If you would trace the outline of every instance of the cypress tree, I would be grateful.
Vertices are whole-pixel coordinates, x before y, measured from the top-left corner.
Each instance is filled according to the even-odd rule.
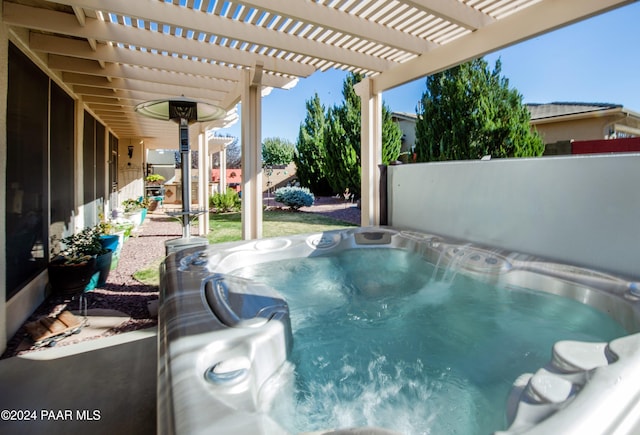
[[[296,166],[297,177],[301,185],[308,188],[317,195],[327,195],[332,192],[324,172],[325,150],[324,141],[325,119],[325,108],[321,103],[320,99],[317,92],[312,99],[306,101],[306,106],[307,114],[304,121],[300,126],[295,153],[293,159]]]
[[[354,85],[363,79],[360,74],[350,74],[345,79],[343,86],[344,104],[329,109],[327,113],[324,141],[326,151],[325,168],[324,172],[334,193],[342,193],[348,188],[356,197],[360,197],[361,163],[360,157],[361,139],[361,102],[354,89]],[[388,108],[383,104],[382,113],[382,162],[386,164],[398,158],[401,147],[401,130],[391,119],[391,114]]]
[[[522,96],[514,89],[510,89],[508,79],[501,76],[501,61],[497,61],[492,72],[484,59],[477,59],[428,77],[426,81],[427,90],[423,93],[420,105],[417,109],[418,120],[416,124],[416,153],[418,161],[479,159],[486,155],[490,155],[495,158],[510,157],[540,156],[544,151],[544,144],[540,136],[529,128],[530,116],[528,110],[522,103]]]

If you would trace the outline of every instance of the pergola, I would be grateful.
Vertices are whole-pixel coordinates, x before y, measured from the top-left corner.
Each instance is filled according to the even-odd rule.
[[[133,108],[143,101],[184,96],[222,107],[229,117],[200,126],[200,133],[212,127],[221,127],[235,119],[235,106],[241,101],[243,180],[243,237],[261,238],[262,213],[261,170],[261,97],[272,88],[289,88],[315,72],[335,68],[362,73],[367,77],[356,87],[362,101],[362,225],[378,224],[378,168],[381,158],[381,95],[384,91],[529,38],[630,3],[635,0],[245,0],[241,2],[217,0],[20,0],[3,2],[2,19],[29,51],[39,53],[46,68],[120,139],[137,139],[158,148],[177,148],[178,141],[176,125],[139,116]]]

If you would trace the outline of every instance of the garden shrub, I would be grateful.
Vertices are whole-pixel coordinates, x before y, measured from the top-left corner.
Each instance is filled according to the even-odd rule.
[[[308,188],[296,187],[283,187],[275,190],[275,201],[279,202],[296,210],[304,206],[311,206],[314,202],[315,198]]]
[[[239,210],[241,206],[241,200],[237,193],[234,189],[228,188],[227,189],[226,193],[216,193],[210,197],[209,204],[210,208],[215,208],[218,213],[226,212],[235,211]]]

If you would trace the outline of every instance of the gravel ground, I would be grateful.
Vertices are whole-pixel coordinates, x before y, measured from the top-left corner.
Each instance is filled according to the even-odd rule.
[[[157,319],[150,315],[147,305],[149,301],[158,300],[158,290],[156,286],[145,285],[133,278],[133,274],[139,270],[145,268],[164,257],[165,248],[164,244],[166,240],[180,237],[182,233],[179,222],[165,214],[166,208],[148,213],[145,221],[138,232],[127,240],[123,247],[117,268],[111,271],[105,285],[84,294],[89,309],[108,309],[117,310],[128,315],[130,319],[119,327],[111,330],[103,336],[115,334],[153,326],[157,324]],[[360,220],[360,210],[353,204],[345,202],[337,198],[328,198],[318,197],[313,207],[303,207],[301,211],[321,214],[344,221],[359,224]],[[51,295],[36,310],[26,322],[34,321],[43,316],[56,314],[65,309],[73,311],[80,309],[78,297],[73,298]],[[6,350],[0,358],[10,357],[35,350],[36,348],[22,349],[26,331],[23,325],[9,341]],[[76,341],[64,340],[70,344]]]
[[[105,336],[153,326],[157,324],[157,319],[151,316],[147,308],[147,302],[158,299],[158,290],[156,286],[145,285],[133,278],[133,273],[140,269],[144,268],[164,255],[164,241],[181,236],[181,225],[174,219],[167,217],[161,209],[149,214],[137,233],[128,239],[122,249],[116,270],[110,271],[107,281],[104,286],[84,294],[88,309],[110,309],[119,311],[128,315],[130,319],[117,328],[110,330]],[[65,309],[76,312],[80,307],[79,297],[50,295],[25,322],[33,321],[43,316],[54,315]],[[9,342],[2,358],[13,356],[36,350],[35,348],[23,349],[23,342],[26,332],[23,325]],[[77,341],[70,337],[59,344],[70,344]]]
[[[361,212],[355,203],[345,201],[339,198],[333,197],[317,197],[313,206],[309,207],[303,207],[299,210],[306,212],[321,214],[332,218],[360,225]]]

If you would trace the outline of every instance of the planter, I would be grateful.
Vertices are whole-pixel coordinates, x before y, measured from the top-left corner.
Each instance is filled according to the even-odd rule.
[[[90,282],[96,270],[96,258],[92,258],[86,262],[75,264],[65,264],[63,259],[58,259],[51,261],[48,265],[48,272],[49,282],[53,292],[63,295],[74,295],[82,293]]]
[[[104,235],[100,236],[100,240],[101,244],[104,248],[112,251],[111,270],[115,270],[117,266],[120,254],[121,249],[124,242],[124,230],[120,233],[109,235]]]
[[[96,268],[99,273],[98,283],[97,286],[101,287],[105,285],[110,271],[111,270],[113,250],[109,250],[107,253],[97,257],[96,260]]]
[[[109,234],[107,235],[101,235],[100,238],[100,242],[103,248],[108,249],[109,249],[113,252],[116,252],[119,246],[120,241],[120,237],[116,234]]]
[[[129,238],[134,227],[133,223],[128,220],[120,220],[116,225],[116,234],[121,235],[119,249],[123,246],[124,242]]]
[[[94,290],[95,288],[104,286],[108,277],[109,273],[111,269],[113,251],[109,250],[106,254],[100,255],[96,257],[95,267],[94,272],[89,282],[84,290],[87,291]]]
[[[142,222],[142,210],[138,210],[134,212],[128,212],[124,213],[124,217],[130,221],[134,226],[136,228],[140,226]]]

